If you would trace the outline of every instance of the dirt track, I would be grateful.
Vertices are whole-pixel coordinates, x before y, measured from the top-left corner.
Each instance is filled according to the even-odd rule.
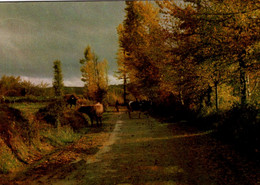
[[[4,184],[92,184],[152,184],[156,185],[165,184],[196,184],[200,185],[209,184],[255,184],[260,183],[258,177],[259,168],[254,164],[247,161],[241,157],[229,147],[221,144],[211,137],[210,132],[200,132],[194,128],[188,127],[181,123],[171,124],[162,124],[151,118],[137,119],[137,113],[131,121],[125,113],[111,113],[109,121],[111,125],[107,126],[105,130],[85,137],[76,143],[69,146],[47,157],[42,162],[23,173],[17,174],[16,176],[5,181]]]

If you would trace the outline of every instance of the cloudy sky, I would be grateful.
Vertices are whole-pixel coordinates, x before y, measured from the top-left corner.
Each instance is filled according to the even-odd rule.
[[[79,60],[84,57],[83,54],[87,45],[89,44],[102,61],[105,57],[109,63],[109,68],[110,84],[118,83],[112,77],[117,68],[116,59],[116,54],[118,47],[118,38],[116,28],[124,19],[125,14],[124,9],[125,5],[124,1],[110,1],[100,2],[52,2],[0,3],[0,77],[3,75],[9,75],[20,76],[25,79],[37,83],[42,81],[51,84],[53,75],[53,61],[59,59],[62,63],[62,68],[65,85],[70,86],[82,86]]]

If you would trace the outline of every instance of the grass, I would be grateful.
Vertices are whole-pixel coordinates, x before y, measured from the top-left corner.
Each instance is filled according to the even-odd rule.
[[[53,146],[57,147],[67,145],[65,144],[71,143],[81,138],[82,134],[80,133],[76,133],[68,126],[62,126],[64,127],[54,128],[50,128],[46,130],[40,132],[40,135],[46,140]]]
[[[2,139],[0,137],[0,173],[6,174],[7,173],[11,171],[13,171],[17,168],[22,166],[22,163],[17,160],[10,149],[5,145],[4,144]]]
[[[79,115],[77,113],[74,109],[69,109],[65,108],[61,122],[57,128],[53,125],[49,124],[43,120],[37,118],[36,114],[39,109],[46,107],[50,103],[42,102],[19,102],[10,104],[9,105],[13,110],[13,111],[17,109],[21,111],[21,117],[26,118],[24,126],[29,125],[27,129],[19,131],[19,134],[23,135],[25,131],[28,137],[22,137],[18,136],[12,139],[11,145],[17,152],[15,156],[12,152],[0,136],[0,173],[7,173],[19,170],[20,168],[24,166],[23,162],[24,161],[28,162],[29,164],[36,160],[38,160],[43,156],[48,154],[55,150],[74,142],[78,140],[87,133],[103,132],[104,129],[112,129],[111,125],[107,123],[109,118],[110,113],[108,112],[103,114],[103,121],[107,124],[103,125],[106,127],[96,127],[95,122],[93,128],[88,127],[84,126],[79,128],[80,129],[76,129],[71,125],[80,123],[81,119],[88,119],[87,116],[80,119]],[[19,159],[19,157],[23,160],[22,163]],[[4,114],[4,110],[1,112]],[[16,155],[20,155],[18,158]]]
[[[42,108],[49,104],[48,103],[42,102],[32,103],[25,102],[21,103],[14,103],[9,105],[10,107],[18,109],[22,112],[24,116],[28,118],[29,115],[33,115],[34,114],[41,108]]]
[[[25,131],[29,132],[25,134],[30,138],[17,136],[13,135],[11,142],[12,147],[17,151],[17,154],[12,153],[11,149],[7,146],[2,137],[0,137],[0,173],[8,173],[17,170],[25,164],[19,161],[16,155],[18,155],[24,161],[30,163],[37,158],[52,151],[54,149],[58,147],[64,146],[77,140],[88,131],[85,128],[81,129],[80,132],[74,132],[72,128],[68,125],[60,126],[56,129],[53,125],[47,124],[36,118],[35,113],[41,108],[45,107],[49,103],[41,102],[34,102],[36,103],[28,102],[17,103],[9,104],[10,107],[21,111],[21,116],[27,119],[27,123],[30,126]],[[3,114],[7,114],[3,109]],[[24,134],[22,129],[21,133],[18,134]]]

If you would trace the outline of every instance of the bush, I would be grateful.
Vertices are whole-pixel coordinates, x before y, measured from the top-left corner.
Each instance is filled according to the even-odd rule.
[[[10,107],[4,104],[2,105],[0,105],[0,116],[1,120],[0,129],[0,135],[4,140],[8,140],[8,138],[12,137],[9,135],[17,135],[17,134],[21,135],[24,139],[28,139],[28,129],[29,127],[28,120],[23,117],[21,111],[17,109],[13,108]]]
[[[59,117],[61,117],[61,116],[66,104],[65,103],[63,100],[64,99],[58,99],[54,101],[47,106],[43,108],[40,108],[38,112],[36,113],[36,117],[39,119],[43,120],[52,125],[57,126],[58,122],[60,122]]]
[[[0,173],[6,173],[12,170],[17,167],[22,163],[27,164],[28,157],[24,156],[27,156],[29,150],[27,146],[30,138],[30,128],[28,120],[23,117],[21,111],[14,108],[9,107],[6,104],[0,105],[0,116],[1,120],[0,127],[0,149],[1,147],[0,154]]]
[[[77,131],[81,129],[86,127],[88,124],[87,120],[85,118],[82,114],[75,110],[71,109],[67,110],[66,109],[63,113],[63,118],[62,116],[61,121],[62,125],[68,125],[75,131]]]
[[[59,123],[60,125],[61,126],[68,125],[72,127],[74,131],[75,130],[78,130],[85,127],[88,124],[86,120],[83,115],[76,111],[76,110],[66,107],[66,103],[61,99],[59,99],[51,103],[47,106],[43,108],[39,109],[39,110],[36,114],[36,116],[39,120],[43,120],[48,123],[57,127]]]
[[[235,104],[232,108],[232,109],[223,114],[223,115],[219,124],[217,128],[218,134],[220,137],[233,143],[234,143],[241,149],[247,148],[248,149],[252,152],[259,152],[260,146],[259,139],[260,127],[258,113],[259,115],[259,110],[257,106],[248,104],[246,105]]]

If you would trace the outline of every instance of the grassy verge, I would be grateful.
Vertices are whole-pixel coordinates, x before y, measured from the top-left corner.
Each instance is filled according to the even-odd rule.
[[[0,137],[0,172],[6,174],[4,173],[12,172],[16,169],[22,167],[23,165],[13,154],[10,148],[7,146],[6,145],[2,139]]]
[[[32,163],[36,160],[38,160],[44,155],[52,151],[56,148],[64,146],[77,140],[89,130],[83,125],[77,125],[78,117],[79,117],[73,109],[69,110],[64,108],[62,123],[57,126],[49,124],[35,116],[39,109],[45,108],[48,104],[44,102],[31,103],[25,102],[22,103],[15,103],[7,105],[0,105],[0,117],[2,120],[0,126],[0,174],[3,174],[13,172],[26,165]]]
[[[41,131],[40,134],[43,139],[43,140],[47,141],[50,145],[57,147],[59,146],[63,146],[69,143],[75,142],[74,141],[79,139],[82,135],[82,133],[76,132],[74,132],[72,128],[68,126],[62,126],[64,127],[54,128],[53,127],[46,130]]]
[[[41,161],[47,154],[47,156],[55,151],[62,149],[72,143],[74,146],[75,141],[79,141],[85,138],[92,141],[86,145],[93,144],[94,136],[99,138],[99,135],[106,136],[110,134],[108,134],[113,128],[114,123],[110,119],[110,113],[108,112],[103,114],[103,121],[106,123],[101,127],[96,127],[95,123],[93,127],[88,127],[88,117],[80,114],[73,108],[69,108],[61,104],[62,107],[56,107],[60,104],[41,102],[22,102],[18,103],[13,103],[8,105],[4,104],[0,104],[0,117],[2,121],[0,125],[0,174],[4,174],[18,171],[24,167],[26,168],[37,161]],[[60,111],[58,117],[56,111]],[[61,118],[57,121],[54,121],[58,118]]]

